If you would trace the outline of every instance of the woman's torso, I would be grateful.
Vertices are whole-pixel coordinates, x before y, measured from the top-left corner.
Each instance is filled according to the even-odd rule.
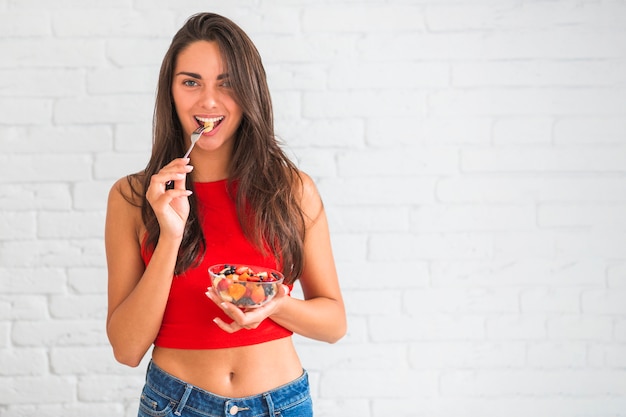
[[[152,359],[161,369],[182,380],[216,394],[228,397],[242,397],[261,393],[292,381],[300,376],[303,371],[291,337],[281,337],[274,340],[245,346],[218,348],[174,348],[155,345],[152,354]],[[137,208],[138,238],[140,246],[145,236],[146,230],[141,219],[141,211]],[[220,204],[213,199],[209,205],[205,200],[199,205],[209,212],[213,209],[219,209]],[[208,251],[216,243],[213,235],[206,236]],[[209,299],[203,296],[203,302],[212,303]],[[206,317],[206,322],[212,322],[213,317]],[[238,332],[248,332],[253,330],[242,329]],[[224,236],[225,231],[219,231],[220,236]],[[220,337],[229,337],[225,332]],[[224,227],[221,221],[219,227]],[[197,189],[199,195],[202,190]],[[215,247],[212,252],[218,251]]]

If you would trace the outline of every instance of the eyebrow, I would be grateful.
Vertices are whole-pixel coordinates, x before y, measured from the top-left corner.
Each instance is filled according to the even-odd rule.
[[[184,75],[187,76],[197,79],[202,80],[202,76],[199,74],[191,72],[183,71],[176,73],[176,76]],[[217,76],[217,80],[221,80],[224,79],[229,78],[229,74],[228,73],[224,73]]]

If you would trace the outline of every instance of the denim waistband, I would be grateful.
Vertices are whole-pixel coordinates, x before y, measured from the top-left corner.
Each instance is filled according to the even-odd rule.
[[[246,397],[232,398],[220,396],[187,383],[164,371],[152,362],[150,362],[146,376],[146,385],[152,389],[176,404],[176,415],[180,415],[184,408],[189,407],[199,414],[210,416],[221,415],[228,416],[241,415],[257,415],[269,412],[271,416],[276,411],[293,406],[301,401],[306,401],[310,396],[308,374],[304,369],[302,375],[295,380],[284,385],[260,394]],[[252,414],[242,412],[250,410]]]

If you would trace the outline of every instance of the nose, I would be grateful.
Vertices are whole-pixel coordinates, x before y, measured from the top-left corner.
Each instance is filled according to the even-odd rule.
[[[215,88],[210,86],[206,86],[202,91],[202,93],[200,97],[201,105],[206,108],[211,108],[215,107],[218,100],[218,93]]]

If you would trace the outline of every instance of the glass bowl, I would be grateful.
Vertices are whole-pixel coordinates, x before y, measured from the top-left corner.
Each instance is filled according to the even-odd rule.
[[[225,264],[224,263],[211,266],[208,269],[212,285],[216,292],[222,300],[233,303],[235,305],[242,308],[254,308],[262,306],[272,299],[276,294],[278,290],[278,285],[282,284],[284,277],[279,271],[269,268],[244,264]]]

